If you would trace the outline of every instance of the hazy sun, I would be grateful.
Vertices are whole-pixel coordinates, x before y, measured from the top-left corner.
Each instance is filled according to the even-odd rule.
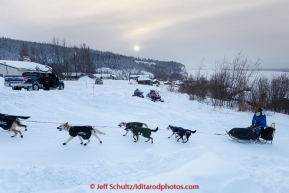
[[[135,51],[139,51],[140,47],[139,46],[135,46],[134,49]]]

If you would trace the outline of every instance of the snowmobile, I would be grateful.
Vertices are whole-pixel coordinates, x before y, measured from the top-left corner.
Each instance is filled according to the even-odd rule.
[[[165,101],[161,99],[161,97],[158,92],[154,90],[150,90],[150,91],[147,95],[147,97],[152,98],[150,99],[154,102],[157,100],[162,101],[160,102],[164,102]]]
[[[251,127],[243,128],[234,128],[229,131],[230,132],[226,131],[229,136],[233,139],[241,143],[250,143],[250,141],[254,139],[254,135],[255,135],[254,131],[254,127],[250,126]],[[267,141],[271,141],[271,145],[272,144],[274,136],[275,130],[275,123],[272,123],[270,127],[265,127],[265,128],[261,130],[260,136],[261,140],[260,142],[263,143],[267,143]]]
[[[143,94],[144,93],[137,89],[133,92],[135,93],[131,96],[137,96],[143,98],[144,98]]]

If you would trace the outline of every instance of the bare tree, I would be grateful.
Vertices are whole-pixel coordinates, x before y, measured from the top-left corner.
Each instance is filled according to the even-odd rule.
[[[196,75],[190,75],[188,79],[184,80],[183,84],[180,86],[179,91],[181,92],[185,92],[189,94],[191,100],[193,100],[197,99],[198,101],[202,101],[206,99],[209,93],[208,90],[209,90],[209,86],[207,78],[200,72],[204,69],[203,61],[198,68],[198,69],[195,74]]]
[[[22,61],[23,61],[23,59],[26,55],[26,57],[29,56],[29,50],[27,44],[23,42],[21,45],[20,51],[19,54],[19,60]]]
[[[215,73],[211,77],[210,81],[210,85],[212,97],[212,101],[214,105],[221,106],[227,106],[231,108],[236,108],[243,109],[244,107],[243,105],[246,103],[245,92],[251,90],[254,84],[255,80],[254,74],[255,76],[259,70],[260,64],[258,60],[254,63],[243,57],[242,52],[239,52],[235,59],[230,63],[225,57],[221,64],[216,63],[215,69]]]
[[[271,80],[271,83],[269,91],[269,104],[268,108],[276,112],[287,113],[288,113],[289,90],[289,78],[288,73],[277,76],[275,74]]]

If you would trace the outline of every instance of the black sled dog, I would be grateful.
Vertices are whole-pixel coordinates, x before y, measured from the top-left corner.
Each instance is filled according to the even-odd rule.
[[[177,142],[181,139],[182,139],[183,143],[185,143],[189,140],[189,136],[190,137],[192,133],[196,133],[197,130],[193,131],[189,130],[190,129],[185,129],[181,127],[178,127],[170,125],[167,128],[167,130],[171,129],[173,133],[172,135],[167,138],[169,138],[173,136],[174,134],[176,139],[179,135],[179,139],[178,137]],[[182,138],[185,136],[186,137],[186,141]]]
[[[151,140],[151,143],[153,143],[153,138],[151,136],[151,132],[157,132],[158,130],[158,126],[157,128],[153,130],[149,128],[140,127],[136,127],[130,126],[131,127],[126,127],[125,129],[127,132],[130,131],[133,133],[134,142],[137,142],[139,138],[139,135],[141,135],[146,138],[147,138],[149,139],[144,142],[147,142]]]
[[[178,137],[177,143],[181,138],[183,142],[184,143],[188,142],[190,135],[191,137],[192,132],[193,134],[196,133],[197,130],[193,131],[186,129],[182,130],[177,131],[177,133],[180,137],[179,139]],[[184,141],[183,136],[187,137],[186,138]]]

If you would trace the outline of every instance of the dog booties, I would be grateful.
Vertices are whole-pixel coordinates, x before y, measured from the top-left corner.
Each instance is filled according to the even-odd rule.
[[[76,137],[77,135],[81,137],[86,140],[90,138],[91,136],[91,130],[92,130],[94,129],[90,126],[74,126],[69,129],[69,133],[72,137]]]

